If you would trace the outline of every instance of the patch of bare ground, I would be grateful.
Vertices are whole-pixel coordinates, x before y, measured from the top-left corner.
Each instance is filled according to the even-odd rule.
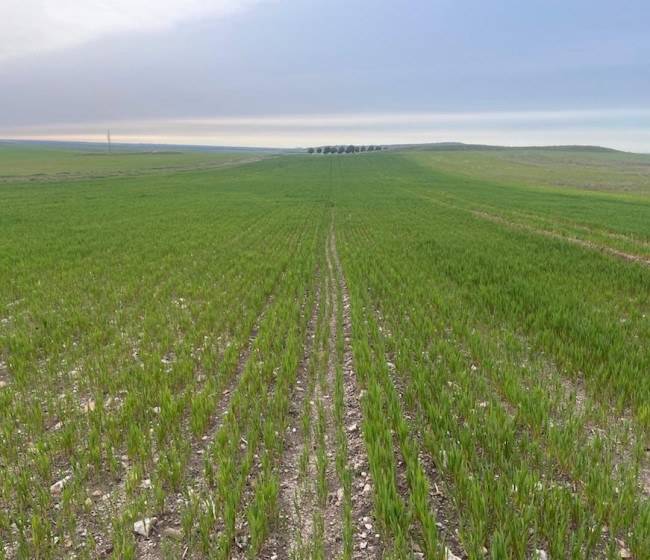
[[[350,310],[350,298],[342,266],[337,251],[335,233],[332,225],[329,242],[328,259],[334,286],[340,287],[343,322],[342,329],[344,346],[342,367],[343,375],[345,432],[348,440],[348,459],[347,466],[353,474],[351,490],[352,522],[355,528],[353,559],[374,558],[378,559],[383,557],[385,546],[380,540],[375,538],[375,533],[365,527],[367,522],[374,519],[374,511],[372,497],[369,464],[362,433],[360,428],[363,418],[361,407],[361,394],[356,374],[351,344],[352,324]],[[368,539],[373,543],[368,546]]]
[[[360,426],[362,421],[359,392],[350,345],[351,322],[349,311],[349,297],[336,251],[333,230],[326,248],[327,276],[318,278],[317,302],[310,324],[303,357],[299,372],[296,398],[292,399],[290,412],[291,422],[280,467],[281,480],[279,502],[281,524],[264,545],[259,558],[309,558],[321,547],[324,558],[339,558],[343,550],[343,502],[348,499],[351,503],[354,546],[353,558],[382,558],[383,546],[375,536],[372,523],[373,507],[368,462]],[[334,398],[338,360],[337,346],[339,306],[342,306],[344,346],[342,369],[343,377],[344,431],[347,443],[346,467],[354,474],[350,496],[344,496],[343,483],[335,469],[336,457],[337,425],[335,421]],[[324,452],[327,462],[325,477],[327,499],[318,500],[318,473],[317,457],[319,444],[319,410],[324,411]],[[305,434],[300,428],[300,422],[309,400],[309,431]],[[316,339],[317,322],[320,320],[326,336]],[[322,519],[323,535],[317,535],[317,519]],[[301,456],[309,457],[301,477]],[[342,301],[337,296],[341,287]]]
[[[328,492],[328,499],[323,513],[325,529],[324,542],[325,558],[335,558],[340,556],[342,549],[342,536],[343,530],[341,510],[342,505],[338,497],[338,489],[343,487],[343,482],[334,469],[336,457],[335,443],[337,439],[337,426],[335,421],[334,398],[335,387],[337,382],[336,375],[338,324],[338,314],[339,304],[336,286],[336,279],[331,260],[331,249],[326,248],[326,257],[328,274],[326,307],[329,312],[329,318],[327,343],[327,360],[324,378],[320,378],[319,388],[317,398],[323,405],[327,420],[327,428],[325,438],[328,467],[326,475]]]
[[[480,211],[473,211],[472,213],[475,217],[488,220],[505,225],[512,228],[525,230],[537,234],[561,240],[578,245],[584,248],[595,250],[615,256],[629,262],[635,262],[646,266],[650,266],[650,258],[641,255],[633,254],[605,245],[563,235],[553,231],[546,230],[518,222],[511,221],[499,216],[497,216]]]
[[[9,379],[8,368],[6,363],[5,358],[1,353],[0,356],[0,389],[7,387],[9,383]]]

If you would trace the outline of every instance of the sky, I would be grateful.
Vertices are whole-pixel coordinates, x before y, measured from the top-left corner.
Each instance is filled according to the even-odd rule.
[[[650,154],[650,2],[639,0],[327,0],[0,0],[0,138],[103,141],[109,127],[114,142],[136,142],[287,147],[348,143],[379,144],[455,141],[509,145],[594,144]]]

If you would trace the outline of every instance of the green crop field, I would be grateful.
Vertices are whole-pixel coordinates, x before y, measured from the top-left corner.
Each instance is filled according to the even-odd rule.
[[[650,195],[650,155],[614,152],[539,150],[516,149],[512,150],[480,151],[428,151],[413,151],[410,155],[414,160],[438,170],[511,184],[541,185],[595,191]]]
[[[56,145],[49,147],[38,147],[20,144],[0,143],[0,183],[27,181],[86,179],[113,176],[157,173],[192,169],[221,167],[235,163],[248,162],[259,159],[261,155],[254,152],[220,152],[181,150],[165,150],[155,151],[116,147],[109,153],[106,147],[77,149]]]
[[[0,558],[445,559],[650,559],[650,157],[614,154],[389,152],[327,156],[298,155],[252,159],[250,155],[163,155],[165,169],[152,169],[150,155],[86,156],[0,147],[0,484]]]

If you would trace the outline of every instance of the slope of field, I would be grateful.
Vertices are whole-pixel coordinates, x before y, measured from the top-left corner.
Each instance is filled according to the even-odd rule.
[[[650,199],[629,195],[498,184],[437,170],[409,154],[383,153],[366,155],[281,157],[223,169],[120,178],[0,185],[0,509],[0,557],[17,558],[496,558],[646,558],[650,558],[650,296]]]
[[[39,147],[7,143],[0,143],[0,182],[56,180],[66,180],[78,178],[97,178],[105,176],[129,175],[219,167],[237,162],[261,159],[262,154],[248,152],[206,152],[186,150],[160,151],[142,151],[135,149],[114,149],[109,156],[106,148],[100,149],[95,148]]]
[[[437,151],[414,151],[409,153],[410,158],[438,170],[485,180],[492,180],[508,183],[547,186],[605,192],[626,192],[631,194],[650,195],[650,155],[580,151],[532,150],[514,149],[510,150],[453,152]]]

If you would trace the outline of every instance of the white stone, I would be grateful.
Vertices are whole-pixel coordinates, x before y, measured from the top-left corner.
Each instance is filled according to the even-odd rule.
[[[50,490],[51,494],[56,495],[60,494],[62,491],[65,484],[69,481],[71,477],[68,475],[50,486]]]
[[[87,413],[95,410],[95,403],[94,401],[90,401],[85,404],[84,403],[83,409],[84,413]]]
[[[461,560],[458,556],[454,555],[448,548],[445,548],[445,560]]]
[[[133,529],[135,533],[145,537],[149,537],[152,529],[157,522],[157,518],[153,517],[154,518],[145,518],[134,523]]]

